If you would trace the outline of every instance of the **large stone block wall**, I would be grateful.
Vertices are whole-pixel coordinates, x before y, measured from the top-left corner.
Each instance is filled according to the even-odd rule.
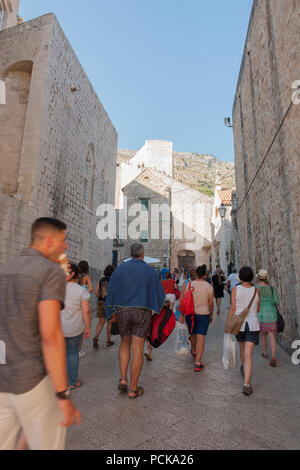
[[[1,213],[3,221],[1,235],[1,262],[22,247],[28,245],[28,226],[37,216],[52,216],[64,220],[68,226],[68,257],[75,262],[85,259],[90,263],[94,280],[98,277],[99,271],[112,262],[112,240],[99,241],[96,235],[97,218],[96,213],[97,207],[104,202],[114,205],[117,146],[117,133],[96,94],[54,15],[50,14],[11,29],[0,32],[0,77],[15,63],[26,60],[33,62],[31,81],[24,127],[24,134],[20,157],[16,156],[12,146],[6,145],[7,162],[19,158],[16,193],[11,196],[2,196]],[[7,242],[16,223],[12,218],[17,218],[21,231],[15,231],[11,239],[11,250],[7,250]],[[0,107],[0,124],[8,121],[4,106]],[[85,175],[88,167],[89,174],[85,188]],[[0,143],[1,161],[3,154],[3,148]],[[84,198],[85,189],[88,196]],[[15,127],[12,121],[9,126]],[[13,131],[9,139],[13,139]],[[26,232],[27,236],[20,235]]]
[[[286,329],[280,340],[285,347],[290,350],[292,341],[300,337],[300,197],[299,189],[300,175],[300,135],[299,130],[300,106],[292,103],[292,83],[296,80],[300,80],[300,65],[298,47],[300,36],[299,20],[300,4],[291,0],[284,2],[280,0],[260,0],[254,2],[240,75],[238,83],[233,112],[238,211],[239,265],[250,264],[255,271],[265,267],[270,273],[272,283],[278,288],[281,300],[281,309],[286,321]]]

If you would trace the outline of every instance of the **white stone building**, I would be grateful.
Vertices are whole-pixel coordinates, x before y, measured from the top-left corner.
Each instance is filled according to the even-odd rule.
[[[20,0],[0,0],[0,31],[8,28],[16,26],[16,25],[21,23],[22,21],[18,16],[19,7],[20,3]]]
[[[197,266],[204,263],[209,264],[211,244],[211,237],[210,222],[212,206],[212,199],[201,193],[173,179],[173,146],[171,142],[165,141],[146,141],[144,147],[138,152],[119,151],[118,160],[116,192],[116,208],[121,211],[124,207],[124,196],[126,196],[127,207],[140,202],[149,213],[147,230],[143,230],[139,239],[144,244],[147,255],[160,259],[160,265],[170,262],[170,268],[189,266]],[[129,256],[129,249],[134,240],[128,239],[121,242],[123,246],[115,247],[118,252],[118,260]],[[160,216],[154,215],[151,210],[154,204],[166,204],[169,208],[169,219],[166,213]],[[155,239],[152,234],[152,229],[155,216],[160,227],[160,239]],[[170,227],[169,238],[163,237],[162,226]],[[129,225],[133,217],[127,221]]]
[[[232,189],[223,189],[222,187],[220,175],[218,173],[216,182],[213,207],[211,221],[211,244],[212,248],[211,253],[211,260],[212,270],[214,270],[219,264],[227,276],[233,265],[234,258],[233,254],[232,223],[231,215],[232,205]],[[223,218],[220,214],[220,208],[223,204],[225,217]]]

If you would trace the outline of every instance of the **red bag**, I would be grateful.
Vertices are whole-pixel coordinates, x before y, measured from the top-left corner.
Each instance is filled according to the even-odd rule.
[[[193,294],[194,288],[191,287],[191,283],[190,283],[187,291],[181,300],[179,309],[181,314],[188,316],[192,315],[192,325],[190,333],[191,335],[193,330],[194,324],[194,317],[195,319],[194,307]]]
[[[193,315],[194,313],[194,304],[192,292],[194,291],[194,288],[191,287],[191,283],[190,283],[187,291],[181,300],[179,309],[182,314],[186,316]]]
[[[177,289],[176,290],[175,288],[174,293],[177,301],[180,297],[180,291]]]
[[[174,330],[176,323],[175,315],[168,307],[164,307],[159,315],[154,314],[153,318],[151,335],[147,338],[150,344],[155,348],[157,348],[165,342]]]

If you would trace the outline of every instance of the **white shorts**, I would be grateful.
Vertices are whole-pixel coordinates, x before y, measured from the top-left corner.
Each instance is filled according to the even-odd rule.
[[[13,450],[17,443],[16,441],[20,430],[23,430],[30,450],[64,450],[66,437],[66,428],[61,427],[59,423],[63,421],[63,417],[60,411],[54,389],[49,376],[46,376],[35,388],[25,394],[19,395],[4,393],[0,393],[0,450]]]
[[[175,294],[166,294],[165,300],[168,300],[172,303],[174,303],[176,299],[176,298]]]

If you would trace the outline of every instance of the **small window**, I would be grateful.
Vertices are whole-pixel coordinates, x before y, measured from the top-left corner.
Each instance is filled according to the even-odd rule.
[[[145,243],[149,241],[148,236],[148,231],[142,230],[141,229],[140,235],[140,239],[141,243]]]
[[[148,211],[149,209],[149,199],[141,199],[141,204],[142,208],[141,206],[142,211]]]

